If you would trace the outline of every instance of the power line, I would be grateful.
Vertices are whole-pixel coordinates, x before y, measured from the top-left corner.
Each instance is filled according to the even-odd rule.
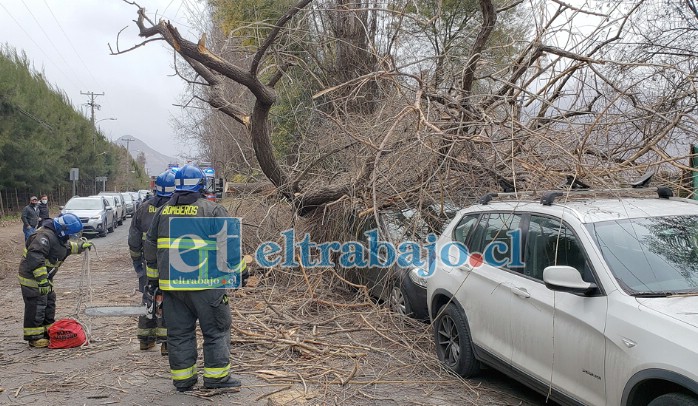
[[[44,3],[61,31],[68,42],[73,51],[85,69],[90,75],[95,82],[99,82],[94,75],[87,65],[81,57],[79,52],[78,52],[57,18],[50,7],[48,3],[44,0]]]
[[[60,50],[54,43],[50,37],[46,32],[43,27],[29,7],[26,4],[25,0],[22,0],[22,3],[29,13],[30,15],[39,27],[42,32],[51,45],[55,50]],[[66,66],[70,66],[69,62],[64,58],[62,53],[58,52],[59,56]],[[79,77],[77,81],[80,81]]]
[[[25,29],[6,7],[1,2],[0,5],[7,13],[13,20],[17,25],[25,34],[29,39],[39,50],[47,59],[64,77],[70,81],[75,85],[75,84],[69,75],[68,75],[61,69],[59,65],[56,64],[34,39]]]

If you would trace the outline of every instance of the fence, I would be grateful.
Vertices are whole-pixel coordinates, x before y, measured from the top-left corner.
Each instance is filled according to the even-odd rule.
[[[55,190],[50,191],[36,190],[25,190],[0,188],[0,216],[6,216],[15,214],[19,215],[24,207],[29,203],[31,196],[41,197],[41,195],[46,194],[49,200],[49,206],[53,215],[59,205],[64,205],[73,195],[73,186],[71,182],[66,182],[62,184]],[[92,182],[82,182],[78,181],[76,185],[76,194],[80,196],[86,196],[93,195],[102,190],[101,183],[97,185]]]

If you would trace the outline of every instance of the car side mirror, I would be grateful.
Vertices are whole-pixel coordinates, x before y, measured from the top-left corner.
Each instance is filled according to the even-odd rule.
[[[108,210],[113,210],[112,206],[108,205],[106,206],[106,210],[110,211]]]
[[[543,279],[547,288],[556,291],[587,295],[597,288],[596,284],[584,281],[581,276],[580,272],[574,267],[563,265],[545,267],[543,274]]]

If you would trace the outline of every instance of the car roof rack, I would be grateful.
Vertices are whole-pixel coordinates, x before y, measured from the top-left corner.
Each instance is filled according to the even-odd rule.
[[[586,184],[573,175],[567,175],[565,184],[563,185],[564,189],[560,190],[536,191],[509,192],[499,193],[496,192],[483,195],[478,201],[479,204],[486,205],[495,198],[504,197],[513,197],[517,198],[526,195],[535,196],[541,192],[540,203],[547,206],[552,205],[557,197],[566,195],[571,196],[605,195],[616,194],[626,194],[647,193],[649,184],[655,172],[647,172],[641,178],[634,182],[629,184],[629,188],[597,189],[592,189]],[[673,197],[673,191],[668,186],[659,186],[656,190],[658,198],[667,199]]]

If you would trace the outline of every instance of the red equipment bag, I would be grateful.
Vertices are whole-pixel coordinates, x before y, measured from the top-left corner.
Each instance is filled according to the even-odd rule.
[[[67,318],[58,320],[49,327],[48,332],[50,342],[48,348],[54,349],[71,348],[81,346],[87,342],[86,334],[80,323],[76,320]]]

